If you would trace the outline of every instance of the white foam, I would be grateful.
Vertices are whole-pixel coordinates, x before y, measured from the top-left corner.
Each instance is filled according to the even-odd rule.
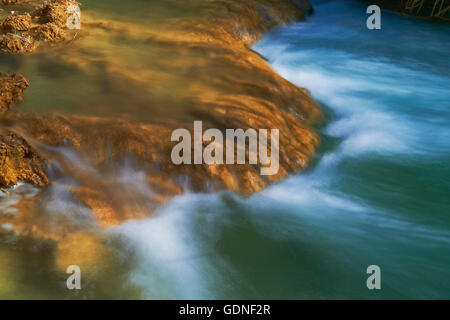
[[[199,203],[210,201],[217,203],[216,197],[191,194],[175,198],[165,207],[161,208],[150,217],[144,220],[127,222],[113,229],[113,233],[121,235],[124,242],[130,250],[136,254],[138,258],[137,266],[132,272],[129,280],[133,283],[144,288],[147,298],[154,299],[207,299],[215,297],[208,280],[213,274],[216,281],[221,278],[211,264],[208,256],[214,241],[212,232],[206,213],[200,219],[201,226],[192,225],[196,219],[196,209]],[[199,243],[196,235],[207,232],[210,243]],[[216,258],[216,262],[221,260]]]
[[[40,191],[39,189],[29,184],[24,183],[20,181],[18,184],[11,187],[5,190],[7,193],[0,192],[0,214],[5,213],[12,214],[16,214],[19,212],[17,208],[13,207],[21,201],[25,199],[29,199],[37,195]]]
[[[0,224],[0,228],[4,229],[8,231],[12,231],[14,228],[15,227],[11,224],[7,223],[3,224]]]
[[[396,155],[429,154],[430,148],[437,152],[441,149],[450,147],[449,139],[435,138],[450,136],[448,121],[436,126],[437,121],[443,122],[440,111],[443,107],[441,103],[447,103],[443,97],[448,96],[448,89],[444,84],[449,81],[439,76],[392,64],[388,61],[365,58],[332,49],[316,49],[292,50],[288,45],[280,45],[272,39],[272,42],[266,41],[257,45],[257,49],[270,60],[273,67],[284,77],[294,83],[310,90],[315,98],[333,110],[339,118],[326,129],[327,134],[347,139],[341,144],[349,156],[370,152],[375,152],[389,156]],[[407,113],[408,103],[414,104],[410,107],[425,112],[432,110],[437,113],[437,118],[421,118]],[[340,63],[332,64],[331,57]]]

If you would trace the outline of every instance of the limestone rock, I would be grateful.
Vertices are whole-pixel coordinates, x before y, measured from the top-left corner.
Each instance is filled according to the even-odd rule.
[[[14,13],[10,15],[3,21],[2,26],[4,32],[29,31],[31,28],[31,15],[29,14],[19,15],[16,13]]]
[[[21,15],[13,12],[1,23],[0,49],[9,54],[19,54],[30,53],[36,50],[39,45],[39,40],[47,43],[64,41],[66,38],[66,32],[68,19],[71,14],[69,8],[73,5],[80,5],[75,0],[52,0],[44,2],[39,9],[35,10],[31,15],[28,13]],[[36,6],[39,4],[33,3],[27,3],[28,6]],[[10,4],[18,2],[8,2],[3,4]]]
[[[4,52],[11,54],[21,54],[30,53],[34,51],[38,47],[39,43],[34,39],[30,36],[25,34],[18,34],[8,33],[0,36],[0,49]]]
[[[14,132],[6,130],[0,130],[0,188],[7,188],[15,185],[19,182],[26,182],[34,185],[41,186],[48,184],[48,179],[45,173],[46,165],[46,161],[40,156],[38,154],[37,150],[30,145],[26,140]]]
[[[23,91],[29,86],[29,84],[25,77],[19,74],[8,74],[0,73],[0,114],[11,109],[13,107],[22,101],[24,97]]]
[[[87,112],[81,112],[82,104],[74,113],[32,112],[9,112],[4,116],[10,128],[37,145],[33,150],[45,162],[57,163],[62,176],[71,178],[78,183],[68,190],[74,199],[91,210],[101,226],[111,226],[123,221],[148,215],[153,209],[187,189],[197,192],[211,192],[227,189],[242,195],[248,195],[305,168],[320,140],[312,126],[320,122],[322,115],[319,106],[308,93],[278,75],[261,56],[248,48],[267,30],[280,24],[292,22],[302,16],[302,11],[290,1],[249,0],[244,2],[230,1],[226,11],[218,0],[211,2],[211,6],[206,12],[201,0],[192,0],[188,6],[198,6],[199,18],[174,20],[167,25],[158,26],[116,21],[88,21],[83,25],[89,35],[77,44],[51,53],[60,62],[87,73],[96,72],[99,64],[110,89],[115,92],[114,98],[125,102],[117,114],[111,107],[110,96],[86,104]],[[233,129],[280,129],[280,171],[272,176],[260,176],[261,164],[223,165],[174,165],[171,160],[171,133],[178,128],[186,128],[192,132],[193,120],[202,120],[204,128]],[[143,67],[121,52],[99,52],[97,39],[107,40],[121,36],[152,48],[148,53],[153,64]],[[149,186],[150,191],[138,189],[128,193],[114,176],[117,168],[127,157],[133,158],[144,177],[142,185]],[[57,151],[68,148],[75,153],[92,169],[87,171]],[[135,104],[132,97],[155,99]],[[166,88],[178,88],[177,94],[167,94]],[[44,166],[38,166],[42,171],[36,170],[44,177]],[[19,163],[23,160],[17,152],[15,158]],[[50,11],[39,13],[48,17]],[[176,2],[181,7],[187,4]]]
[[[37,14],[42,22],[45,23],[50,22],[55,24],[63,28],[66,26],[68,18],[69,18],[70,14],[68,10],[70,6],[75,5],[79,5],[79,3],[75,1],[71,0],[52,0],[45,3],[42,8],[37,11]]]
[[[39,40],[49,42],[54,42],[64,40],[64,39],[66,35],[64,29],[56,24],[51,22],[49,22],[44,24],[37,27],[35,31]]]

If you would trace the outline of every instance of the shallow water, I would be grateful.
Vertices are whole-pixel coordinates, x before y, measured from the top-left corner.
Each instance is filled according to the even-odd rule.
[[[146,121],[154,123],[159,120],[167,122],[167,118],[175,118],[178,113],[181,120],[187,118],[191,100],[195,94],[191,88],[195,85],[201,86],[205,82],[211,83],[214,79],[213,75],[199,68],[206,55],[202,50],[185,46],[177,46],[170,32],[180,32],[179,24],[199,15],[207,15],[209,5],[205,4],[199,8],[194,1],[191,10],[186,9],[186,4],[173,0],[158,1],[140,0],[127,1],[93,0],[84,0],[81,5],[81,30],[76,32],[72,41],[54,44],[50,47],[41,46],[35,54],[22,56],[0,56],[0,69],[4,72],[12,72],[25,74],[31,85],[25,92],[25,99],[21,106],[22,110],[44,112],[48,111],[89,116],[111,117],[118,116]],[[102,20],[106,26],[99,28],[91,25]],[[0,11],[0,18],[5,17],[9,14],[8,10]],[[17,11],[23,13],[35,10],[25,7]],[[197,66],[193,71],[192,65]]]
[[[316,14],[307,22],[273,31],[253,48],[267,58],[275,69],[289,80],[308,89],[322,103],[328,114],[328,121],[323,130],[322,155],[313,169],[290,179],[246,200],[242,200],[226,194],[215,196],[186,196],[163,209],[160,218],[148,220],[147,225],[133,222],[117,228],[142,250],[142,260],[133,279],[146,279],[150,283],[167,284],[173,281],[182,287],[161,295],[165,297],[271,298],[450,298],[450,167],[448,160],[450,151],[449,76],[450,29],[448,25],[424,22],[387,14],[383,16],[382,32],[365,30],[363,8],[351,3],[316,2]],[[374,293],[366,288],[366,268],[374,263],[382,269],[382,290]],[[162,269],[166,261],[176,260],[179,256],[184,257],[169,264],[174,266],[163,279],[152,280],[154,275],[146,266]],[[175,236],[168,241],[162,230],[172,229]],[[177,268],[186,271],[186,277],[178,275]]]
[[[316,162],[309,171],[295,176],[247,199],[242,199],[227,192],[211,195],[189,194],[176,198],[150,218],[126,223],[101,233],[110,256],[98,263],[95,270],[86,276],[83,290],[76,293],[65,290],[65,274],[53,268],[51,244],[33,243],[4,236],[0,245],[0,297],[81,298],[305,298],[370,298],[450,298],[450,104],[449,100],[450,72],[448,57],[450,50],[450,28],[447,24],[426,22],[384,13],[381,32],[365,30],[365,8],[351,1],[312,1],[316,12],[307,21],[273,31],[254,47],[285,78],[310,90],[313,96],[323,104],[327,120],[321,131],[323,140]],[[376,264],[382,268],[382,291],[369,291],[366,287],[366,267]],[[69,199],[60,205],[48,200],[45,211],[71,208]],[[139,179],[124,179],[122,185],[139,188]],[[27,92],[27,100],[38,99],[39,91]],[[139,169],[135,167],[129,176],[138,177]],[[83,215],[82,210],[75,208],[76,215]]]

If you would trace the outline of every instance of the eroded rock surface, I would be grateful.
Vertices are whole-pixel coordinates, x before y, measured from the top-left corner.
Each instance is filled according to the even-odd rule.
[[[67,32],[68,30],[67,24],[69,17],[74,13],[70,10],[71,6],[79,6],[78,2],[71,0],[52,0],[41,3],[34,1],[3,1],[3,4],[10,5],[24,4],[31,11],[30,13],[20,14],[14,11],[3,20],[1,27],[2,34],[0,37],[0,49],[4,52],[10,54],[20,54],[33,53],[39,46],[41,40],[46,43],[59,42],[66,40],[73,40]]]
[[[21,75],[0,73],[0,115],[5,112],[9,110],[24,100],[24,91],[29,85],[28,81]]]
[[[29,31],[31,28],[31,15],[29,14],[20,15],[16,13],[13,13],[7,17],[3,22],[2,24],[2,28],[3,32]]]
[[[49,183],[46,173],[46,161],[40,157],[36,149],[31,146],[25,139],[13,132],[1,130],[0,133],[0,186],[4,188],[16,185],[19,182],[24,182],[39,186],[43,186]]]
[[[276,74],[264,59],[249,48],[266,30],[302,18],[306,12],[290,1],[211,1],[206,8],[202,1],[193,0],[172,5],[191,9],[197,13],[148,24],[128,23],[108,20],[97,21],[83,14],[83,35],[74,45],[64,47],[51,55],[60,66],[67,66],[82,73],[86,78],[94,74],[101,74],[107,81],[108,92],[115,93],[94,101],[88,101],[67,112],[25,112],[18,110],[3,115],[3,139],[12,146],[11,141],[32,142],[32,145],[12,153],[19,161],[10,165],[35,174],[35,180],[23,180],[40,186],[52,182],[42,193],[46,194],[55,188],[63,188],[70,196],[71,200],[93,213],[97,224],[103,227],[112,226],[126,220],[144,217],[171,198],[184,192],[185,188],[195,191],[206,192],[229,189],[245,196],[259,191],[271,184],[306,168],[320,140],[312,126],[320,122],[323,115],[318,105],[305,90],[294,85]],[[261,163],[254,165],[174,165],[171,160],[171,149],[176,143],[171,141],[171,132],[178,128],[192,129],[194,120],[202,120],[204,128],[233,129],[280,129],[280,171],[274,176],[260,176]],[[27,230],[27,234],[57,239],[63,236],[36,217],[34,200],[28,200],[19,208],[28,214],[8,222],[18,226],[34,220],[33,228],[22,227],[15,230]],[[107,51],[108,44],[118,38],[126,39],[127,43],[142,49],[144,56],[131,57],[122,47],[113,52]],[[132,161],[139,170],[130,182],[118,173],[126,161]],[[58,15],[44,10],[47,24],[60,25]],[[3,178],[4,186],[9,186],[21,176],[11,176],[16,179]],[[58,33],[48,32],[41,38],[59,38]],[[169,6],[167,0],[151,4]],[[39,203],[46,203],[40,194]],[[31,158],[32,162],[19,162]],[[308,2],[301,1],[307,9]]]

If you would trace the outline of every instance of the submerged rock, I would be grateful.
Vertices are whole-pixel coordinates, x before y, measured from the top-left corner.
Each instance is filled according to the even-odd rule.
[[[27,182],[39,186],[44,186],[49,182],[46,173],[46,161],[38,154],[38,150],[34,148],[20,135],[2,126],[0,128],[0,188],[7,188],[15,185],[20,182]],[[0,121],[4,121],[7,114],[11,109],[23,100],[24,96],[23,92],[29,85],[28,81],[21,75],[0,73]]]
[[[42,188],[9,209],[21,211],[18,215],[0,215],[0,222],[13,225],[15,234],[48,239],[56,243],[56,264],[62,268],[74,261],[90,268],[102,254],[102,245],[89,232],[96,227],[111,227],[127,220],[143,218],[172,198],[186,191],[207,192],[228,189],[245,196],[261,190],[273,183],[306,168],[320,139],[312,127],[323,119],[320,107],[305,90],[294,85],[273,71],[265,59],[249,48],[266,30],[302,18],[306,12],[287,0],[210,1],[207,6],[200,0],[186,2],[160,1],[150,5],[171,5],[196,11],[198,15],[172,19],[164,24],[147,25],[114,21],[85,21],[86,37],[76,45],[53,51],[51,57],[62,65],[67,65],[85,75],[100,72],[108,90],[113,91],[121,109],[115,114],[111,105],[117,102],[106,96],[77,106],[76,113],[22,112],[10,108],[22,99],[27,82],[18,76],[5,76],[4,112],[0,119],[0,188],[10,187],[22,181]],[[277,175],[263,177],[259,172],[263,164],[220,165],[175,165],[171,159],[171,149],[176,143],[171,141],[171,133],[178,128],[187,128],[192,134],[193,120],[202,120],[206,129],[280,129],[280,168]],[[29,34],[36,40],[53,42],[63,38],[62,11],[47,8],[37,12]],[[152,61],[151,65],[142,66],[120,48],[112,55],[103,44],[118,38],[143,46],[146,60]],[[9,33],[3,46],[22,38]],[[20,46],[15,44],[9,52],[20,52]],[[86,217],[94,220],[95,227],[85,221]],[[308,1],[296,1],[302,4],[309,8]],[[43,213],[52,211],[52,220]],[[129,160],[133,165],[125,166]]]
[[[39,42],[32,37],[26,34],[8,33],[0,36],[0,49],[4,52],[11,54],[18,54],[31,53],[39,46]]]
[[[44,3],[42,7],[33,14],[38,17],[41,23],[49,23],[47,22],[53,23],[63,28],[66,27],[68,19],[71,14],[69,10],[69,6],[78,6],[79,4],[78,2],[71,0],[51,0]]]
[[[250,0],[243,2],[229,1],[225,11],[222,1],[212,1],[207,11],[199,0],[177,4],[181,7],[190,5],[200,14],[195,18],[171,20],[164,25],[145,25],[112,21],[85,21],[86,37],[75,46],[68,46],[52,53],[52,58],[85,74],[101,72],[103,78],[108,80],[108,90],[115,92],[114,99],[123,102],[118,113],[112,112],[110,97],[104,96],[100,101],[86,102],[87,113],[82,115],[70,113],[61,114],[51,113],[10,112],[4,116],[9,132],[19,133],[23,140],[34,141],[30,152],[33,166],[25,167],[23,153],[18,152],[11,154],[16,161],[9,166],[10,170],[23,168],[25,182],[44,186],[48,181],[45,171],[46,162],[52,168],[51,183],[57,183],[58,176],[69,177],[77,183],[67,187],[68,192],[82,206],[90,209],[101,227],[113,226],[126,220],[143,217],[168,200],[188,189],[198,192],[209,192],[228,189],[242,195],[249,195],[306,168],[320,140],[318,134],[310,126],[320,122],[322,118],[320,107],[307,92],[284,79],[271,69],[266,60],[249,48],[264,32],[280,24],[292,22],[304,16],[304,12],[289,1],[274,1]],[[204,129],[217,128],[223,132],[227,129],[280,129],[279,172],[272,176],[261,176],[260,171],[263,164],[206,165],[175,165],[171,160],[171,149],[176,143],[171,141],[171,133],[178,128],[185,128],[193,132],[193,120],[203,120]],[[145,46],[146,60],[152,60],[151,66],[143,67],[120,49],[114,54],[99,49],[98,38],[106,42],[125,36],[128,42]],[[46,22],[33,29],[35,37],[57,39],[59,27],[55,17],[45,10]],[[131,182],[117,177],[118,168],[127,159],[132,159],[139,170],[140,184],[134,187]],[[66,148],[75,151],[82,160],[67,158]],[[3,184],[8,187],[21,176],[10,180]],[[47,234],[48,229],[42,229],[37,235]],[[176,93],[168,92],[168,88],[176,88]],[[29,178],[31,172],[36,176],[34,180]],[[98,114],[102,109],[107,110],[106,114]],[[142,97],[151,99],[141,101]],[[127,84],[125,92],[123,83]]]

